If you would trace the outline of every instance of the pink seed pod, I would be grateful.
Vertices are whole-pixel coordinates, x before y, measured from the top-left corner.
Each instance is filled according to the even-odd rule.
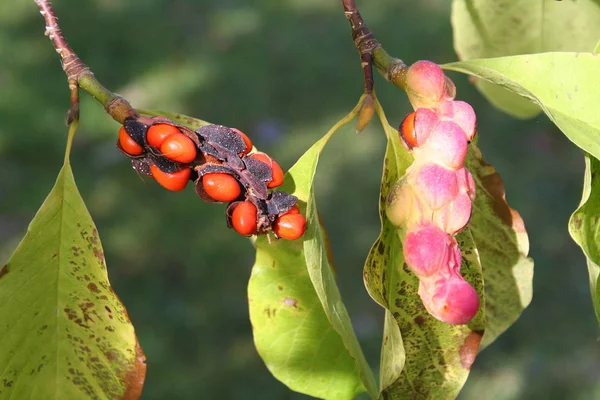
[[[449,204],[435,212],[433,218],[433,222],[444,231],[448,234],[454,235],[463,229],[468,223],[471,217],[472,207],[472,201],[467,193],[459,193]]]
[[[468,143],[464,131],[458,125],[451,121],[440,121],[434,128],[425,144],[420,147],[419,156],[422,160],[427,160],[439,163],[447,167],[455,170],[462,167],[466,156]]]
[[[468,141],[470,141],[475,137],[476,131],[476,116],[472,106],[467,103],[463,101],[453,101],[451,102],[453,114],[452,119],[454,123],[461,127],[465,134]]]
[[[390,191],[387,198],[386,207],[386,214],[391,223],[399,227],[406,225],[412,214],[419,213],[417,200],[413,190],[404,177],[402,177],[394,186]]]
[[[425,204],[426,206],[435,211],[447,205],[457,196],[459,189],[455,171],[446,168],[440,165],[431,163],[420,166],[416,164],[415,169],[411,168],[407,178],[413,189]]]
[[[417,141],[417,147],[421,147],[428,139],[432,131],[438,122],[439,118],[435,112],[430,109],[426,108],[420,108],[416,110],[415,115],[414,127],[415,137]]]
[[[479,298],[477,293],[473,287],[460,276],[454,275],[447,279],[437,279],[436,275],[420,280],[419,290],[419,294],[424,305],[428,312],[438,320],[454,325],[466,324],[475,316],[479,308]]]
[[[430,61],[422,61],[416,62],[409,67],[406,76],[406,90],[410,101],[414,109],[422,107],[429,108],[434,108],[444,95],[446,91],[446,78],[441,68],[436,64]]]
[[[456,94],[456,89],[455,85],[451,79],[446,76],[445,77],[445,87],[443,96],[443,100],[450,101],[451,101],[455,98]]]
[[[405,261],[416,275],[420,278],[430,276],[438,271],[448,265],[449,261],[451,245],[451,240],[448,235],[432,223],[417,226],[416,229],[408,232],[403,242],[403,250]]]
[[[473,177],[471,173],[464,167],[456,171],[457,181],[459,192],[468,194],[471,200],[474,200],[476,193],[476,185]]]

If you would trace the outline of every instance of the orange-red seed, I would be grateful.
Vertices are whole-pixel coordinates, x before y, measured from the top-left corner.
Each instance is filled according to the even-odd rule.
[[[231,222],[234,229],[240,234],[246,236],[254,235],[257,231],[257,210],[255,205],[248,201],[244,201],[236,206],[233,211],[231,217]]]
[[[186,187],[190,177],[191,173],[191,169],[187,168],[171,173],[164,172],[155,165],[151,165],[150,168],[152,175],[159,184],[165,188],[172,191],[181,191]]]
[[[124,127],[121,127],[119,131],[119,144],[122,150],[128,154],[134,156],[141,155],[144,151],[143,147],[133,140],[126,131]]]
[[[229,202],[238,198],[241,193],[241,189],[237,180],[231,175],[224,173],[209,173],[202,176],[202,184],[205,192],[213,199],[220,202]]]

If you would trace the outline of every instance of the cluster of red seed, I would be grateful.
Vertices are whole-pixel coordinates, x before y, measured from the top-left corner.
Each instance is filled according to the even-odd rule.
[[[184,126],[176,124],[163,117],[139,117],[127,119],[120,130],[117,145],[132,161],[134,169],[145,176],[152,177],[165,188],[172,191],[184,190],[190,180],[194,181],[197,194],[206,202],[230,202],[226,213],[228,226],[245,236],[274,232],[277,238],[292,240],[300,238],[305,231],[306,219],[299,211],[296,197],[282,191],[269,191],[283,184],[284,174],[280,166],[266,154],[261,152],[252,153],[253,145],[247,135],[236,129],[218,125],[203,126],[194,131]]]

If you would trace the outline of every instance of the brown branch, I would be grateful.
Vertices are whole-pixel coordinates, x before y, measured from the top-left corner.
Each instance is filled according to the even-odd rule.
[[[58,20],[51,5],[49,0],[35,0],[46,23],[45,35],[49,37],[61,59],[61,63],[69,81],[73,80],[77,81],[79,76],[85,71],[89,72],[89,68],[84,64],[70,47],[64,37],[58,24]]]
[[[71,97],[71,103],[67,115],[67,124],[79,118],[79,96],[78,89],[81,88],[87,92],[104,106],[105,110],[119,123],[123,123],[126,118],[135,117],[140,116],[127,101],[121,97],[111,92],[99,83],[91,71],[81,60],[68,44],[62,32],[58,23],[58,19],[54,12],[50,0],[34,0],[46,22],[45,35],[49,37],[56,51],[60,56],[62,68],[67,76]]]
[[[353,41],[360,55],[364,78],[365,93],[371,94],[373,90],[373,64],[384,77],[384,78],[398,86],[404,88],[404,73],[406,69],[406,65],[399,59],[394,58],[388,55],[367,26],[359,12],[354,0],[341,0],[343,5],[346,17],[350,23],[351,27]]]
[[[350,23],[351,27],[353,41],[360,55],[361,61],[361,67],[363,71],[365,93],[372,94],[374,82],[373,75],[373,53],[374,49],[381,46],[365,23],[357,8],[354,0],[342,0],[343,5],[346,17]]]

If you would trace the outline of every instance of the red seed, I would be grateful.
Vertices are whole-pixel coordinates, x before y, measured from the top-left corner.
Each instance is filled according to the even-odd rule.
[[[417,138],[415,132],[414,125],[416,112],[411,112],[413,113],[408,114],[405,118],[401,124],[400,128],[400,132],[401,136],[409,147],[413,148],[417,146]]]
[[[165,124],[155,124],[150,127],[147,132],[146,136],[146,140],[148,144],[159,149],[166,139],[170,136],[177,133],[181,133],[179,129],[173,125]]]
[[[304,234],[306,227],[306,220],[304,216],[300,214],[292,214],[288,213],[281,216],[276,220],[274,225],[273,230],[278,237],[289,240],[295,240],[299,238]]]
[[[121,127],[119,131],[119,144],[122,150],[129,155],[135,156],[143,154],[144,150],[143,147],[133,140],[126,131],[124,127]]]
[[[151,165],[150,168],[152,175],[159,184],[165,188],[172,191],[181,191],[186,187],[190,177],[191,173],[191,169],[187,168],[171,173],[164,172],[155,165]]]
[[[262,162],[266,164],[270,167],[272,175],[272,179],[267,182],[267,188],[274,188],[279,186],[283,183],[284,179],[284,175],[283,171],[279,165],[271,158],[267,154],[260,152],[249,155],[253,158]]]
[[[299,214],[300,212],[299,207],[296,203],[292,208],[285,213],[286,214]]]
[[[205,192],[213,199],[220,202],[229,202],[235,200],[240,196],[241,192],[240,186],[237,180],[231,175],[224,173],[210,173],[202,176],[202,184]]]
[[[248,201],[244,201],[235,207],[232,213],[231,218],[231,222],[234,229],[240,234],[246,236],[254,235],[257,231],[257,211],[256,207],[252,203]]]
[[[174,161],[182,163],[189,163],[195,159],[197,154],[196,147],[193,141],[182,133],[177,133],[166,138],[160,147],[160,152],[166,157]]]
[[[239,135],[243,140],[245,144],[246,148],[243,152],[240,153],[240,155],[245,155],[249,153],[252,151],[253,145],[251,139],[245,134],[241,131],[235,128],[230,128]]]

